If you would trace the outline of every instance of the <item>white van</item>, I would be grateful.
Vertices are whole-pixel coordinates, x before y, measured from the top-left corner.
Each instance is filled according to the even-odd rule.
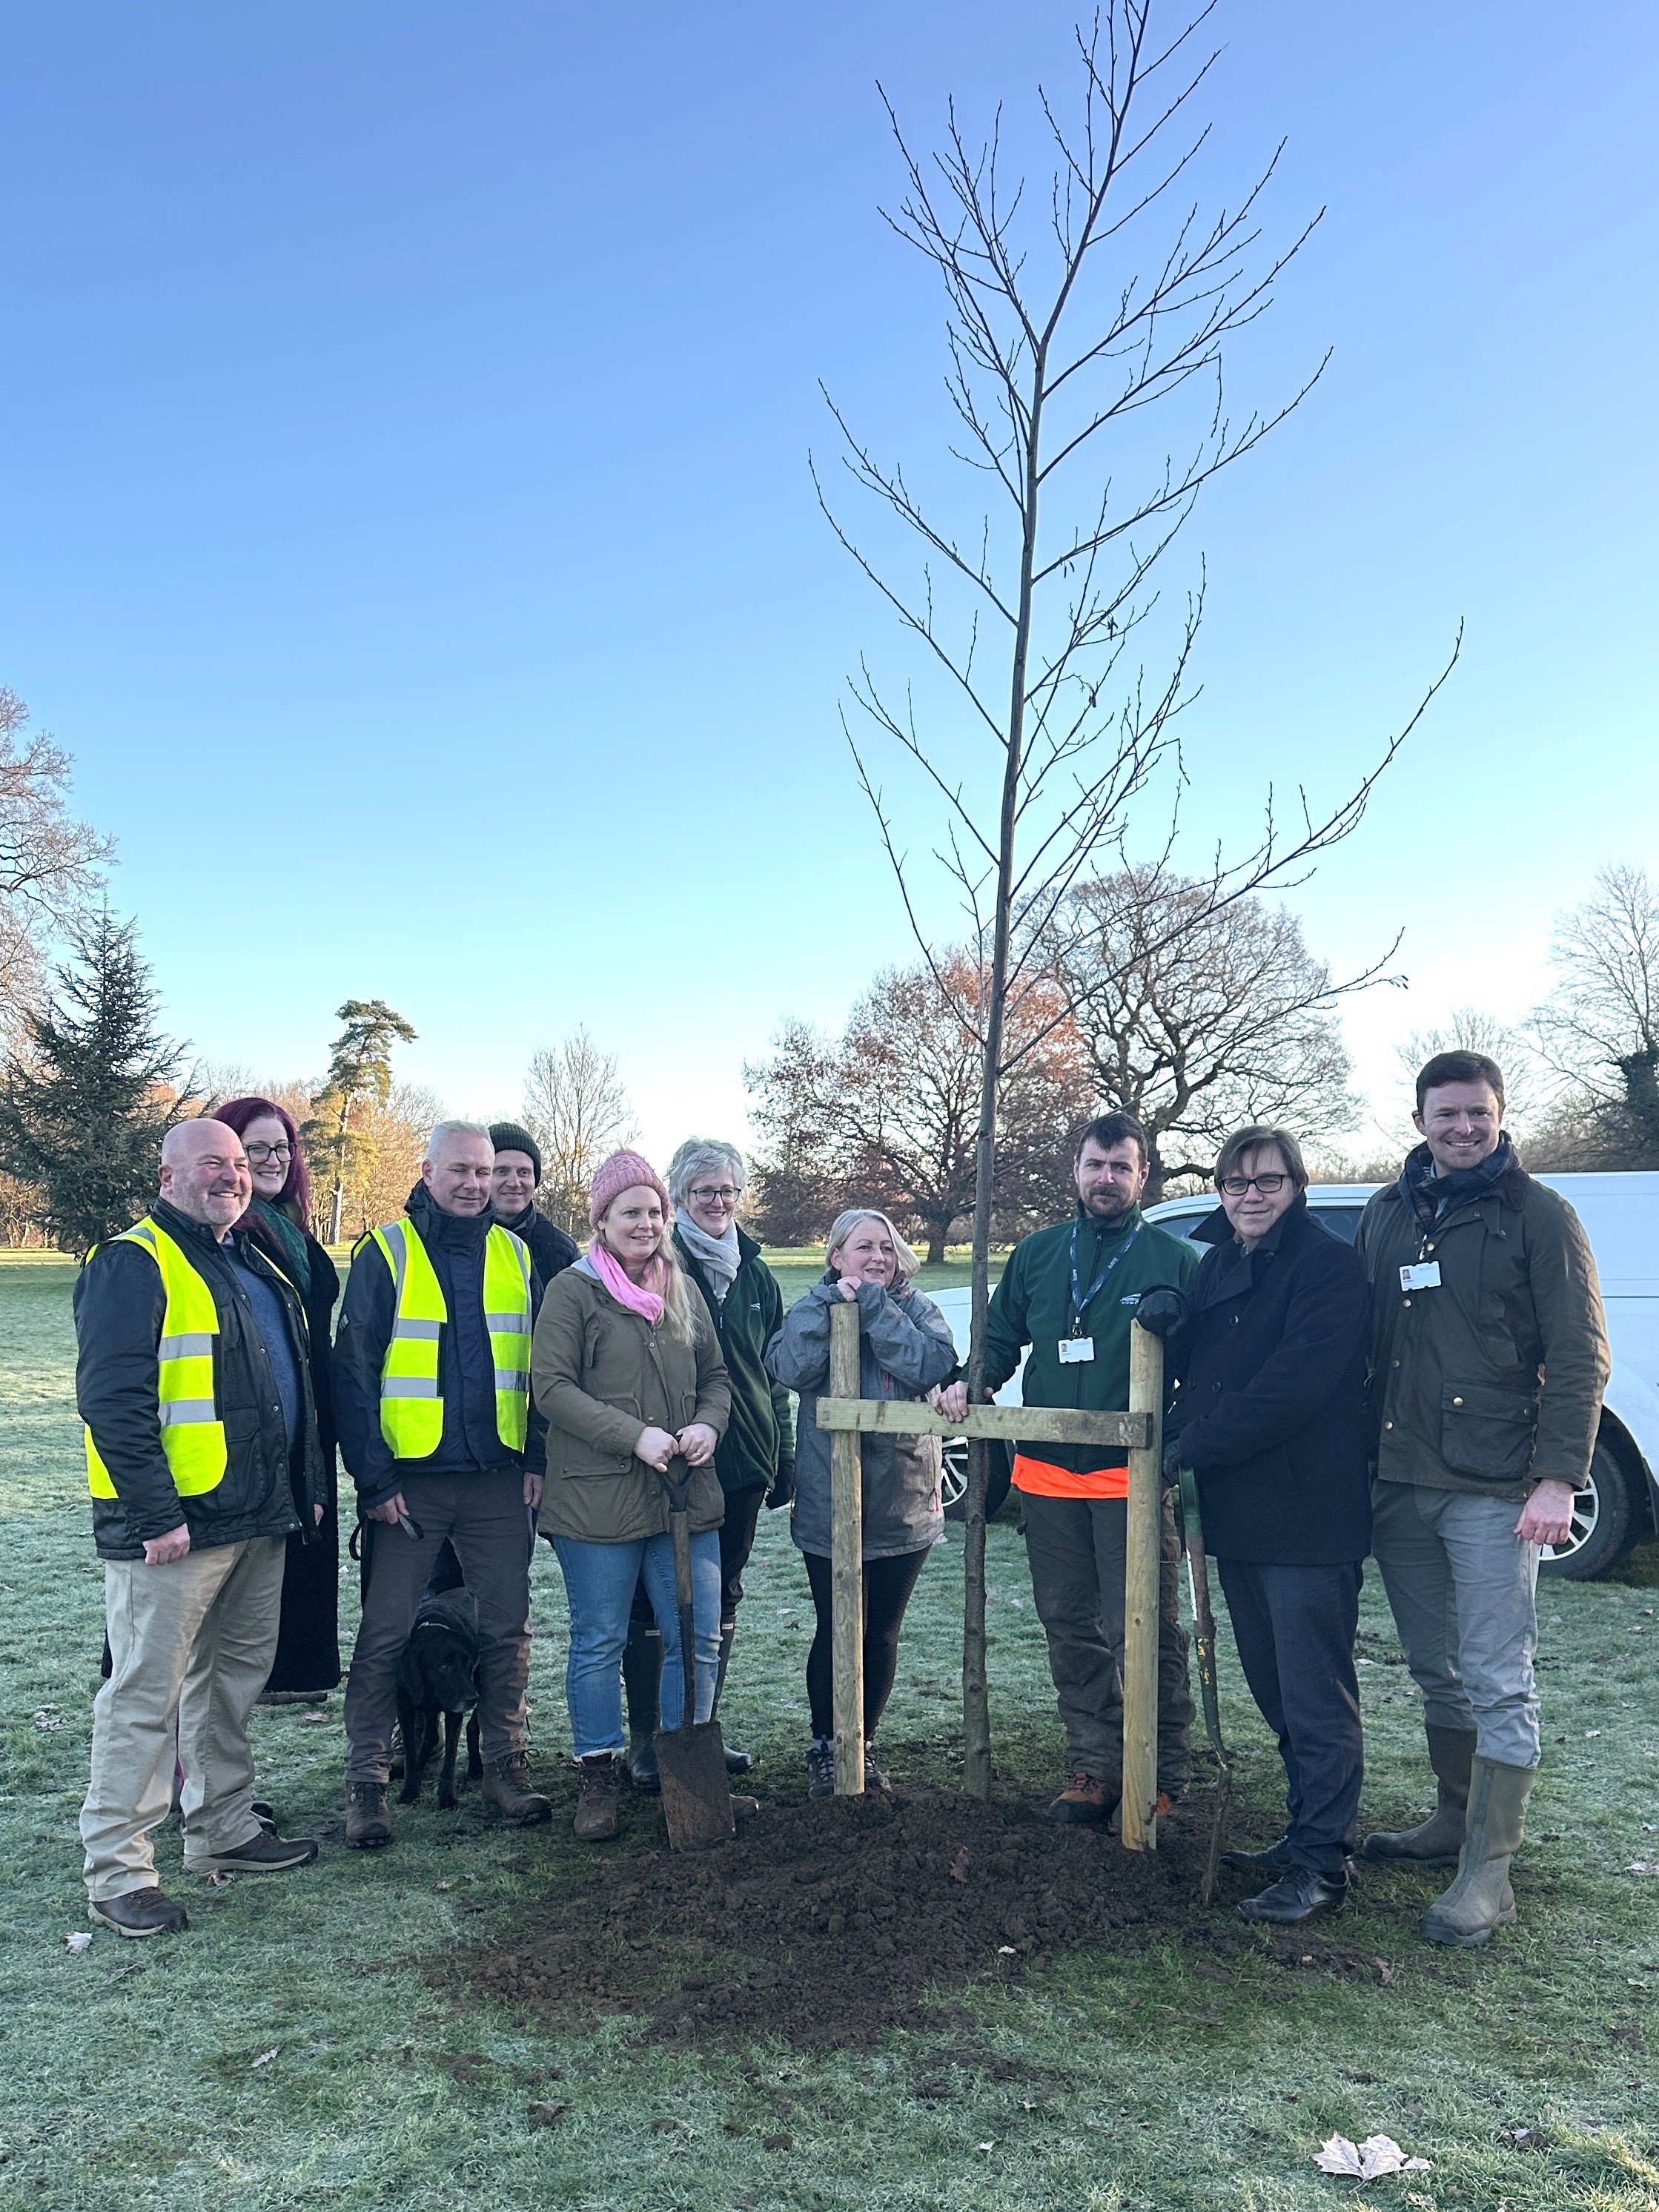
[[[1575,1497],[1571,1537],[1545,1553],[1541,1571],[1575,1579],[1594,1579],[1608,1572],[1632,1548],[1659,1530],[1659,1172],[1543,1175],[1538,1177],[1573,1206],[1589,1236],[1601,1283],[1613,1365],[1594,1458],[1586,1485]],[[1308,1202],[1325,1225],[1352,1243],[1365,1203],[1377,1185],[1310,1186]],[[1216,1209],[1212,1192],[1162,1200],[1146,1216],[1174,1234],[1191,1235]],[[969,1340],[969,1291],[960,1287],[930,1293],[950,1322],[964,1362]],[[947,1509],[959,1513],[965,1481],[965,1448],[953,1441],[945,1446]],[[1006,1468],[994,1459],[987,1504],[994,1511],[1007,1493]],[[1020,1403],[1018,1376],[998,1395],[1000,1403]]]

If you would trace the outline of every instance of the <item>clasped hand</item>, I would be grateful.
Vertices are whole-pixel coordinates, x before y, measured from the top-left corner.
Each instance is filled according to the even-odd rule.
[[[677,1434],[655,1426],[646,1427],[636,1442],[633,1455],[659,1473],[665,1472],[673,1457],[683,1455],[691,1468],[705,1465],[714,1458],[718,1442],[718,1434],[708,1424],[691,1423]]]

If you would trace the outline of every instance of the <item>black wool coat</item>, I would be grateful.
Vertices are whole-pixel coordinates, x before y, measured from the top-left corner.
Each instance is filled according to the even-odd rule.
[[[1310,1216],[1303,1194],[1250,1255],[1242,1252],[1220,1209],[1200,1234],[1212,1245],[1187,1291],[1188,1319],[1167,1342],[1171,1367],[1182,1384],[1170,1425],[1197,1477],[1206,1549],[1215,1557],[1263,1565],[1319,1565],[1358,1562],[1370,1550],[1370,1514],[1364,1383],[1370,1300],[1363,1265],[1352,1248]]]

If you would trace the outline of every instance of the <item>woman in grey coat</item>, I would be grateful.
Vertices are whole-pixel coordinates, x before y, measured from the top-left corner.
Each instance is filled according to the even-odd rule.
[[[967,1403],[950,1327],[933,1303],[910,1286],[918,1258],[885,1214],[870,1208],[843,1212],[830,1231],[825,1275],[791,1308],[767,1348],[765,1366],[775,1380],[798,1392],[796,1484],[790,1529],[805,1560],[817,1621],[805,1671],[813,1735],[808,1754],[809,1794],[815,1798],[834,1794],[830,1550],[830,1436],[817,1427],[816,1404],[829,1379],[830,1311],[842,1301],[856,1304],[860,1326],[860,1395],[868,1398],[927,1401],[954,1419],[962,1417]],[[874,1759],[873,1737],[895,1679],[899,1630],[928,1550],[944,1535],[939,1438],[866,1436],[861,1438],[864,1586],[864,1718],[866,1789],[888,1786]]]

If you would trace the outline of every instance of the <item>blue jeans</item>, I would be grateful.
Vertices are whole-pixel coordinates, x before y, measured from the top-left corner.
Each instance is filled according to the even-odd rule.
[[[621,1667],[635,1586],[642,1577],[663,1641],[663,1662],[659,1692],[660,1725],[669,1729],[681,1723],[684,1695],[672,1537],[665,1533],[627,1542],[599,1543],[556,1536],[553,1540],[566,1586],[571,1621],[566,1689],[576,1757],[580,1759],[625,1750],[622,1707]],[[706,1721],[713,1713],[719,1662],[721,1579],[718,1528],[690,1535],[696,1674],[695,1721]]]

